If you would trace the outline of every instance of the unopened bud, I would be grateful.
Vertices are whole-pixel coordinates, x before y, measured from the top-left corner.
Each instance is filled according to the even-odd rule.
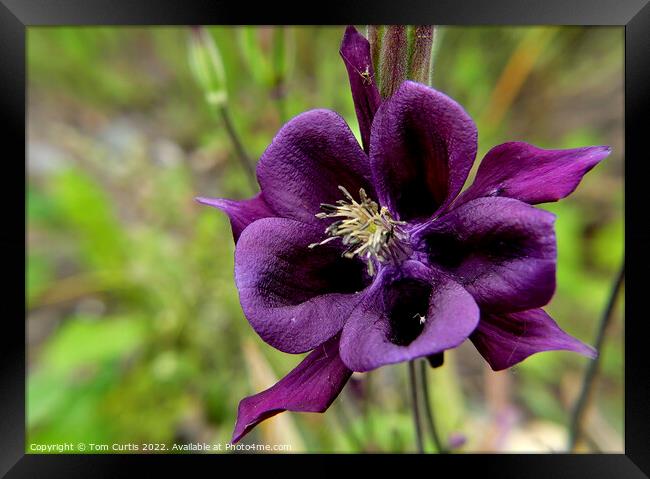
[[[380,77],[380,91],[382,98],[387,99],[391,97],[397,90],[403,81],[407,79],[408,51],[408,38],[406,26],[400,25],[385,26],[385,32],[381,44],[381,49],[379,65]]]
[[[417,82],[426,84],[430,84],[431,70],[431,61],[432,49],[435,32],[433,25],[414,26],[412,33],[412,38],[409,50],[410,50],[409,59],[408,78]]]
[[[221,106],[227,102],[227,92],[225,71],[221,55],[215,42],[210,33],[205,29],[201,27],[192,27],[189,43],[189,61],[192,72],[197,82],[204,92],[206,101],[213,106]]]
[[[384,27],[377,25],[368,25],[367,32],[367,37],[370,44],[371,58],[373,63],[373,67],[375,74],[376,85],[379,85],[379,63],[381,48],[381,44],[384,31]]]

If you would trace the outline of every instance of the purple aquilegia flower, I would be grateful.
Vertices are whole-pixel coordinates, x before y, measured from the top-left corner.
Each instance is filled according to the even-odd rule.
[[[609,154],[611,148],[598,146],[566,150],[546,150],[521,142],[504,143],[490,150],[482,161],[473,184],[460,194],[477,152],[477,126],[459,104],[442,93],[420,83],[405,81],[391,98],[382,101],[374,81],[369,44],[353,27],[347,28],[340,51],[348,70],[363,146],[359,145],[343,118],[329,110],[310,110],[286,123],[260,158],[256,174],[262,192],[246,201],[200,198],[200,202],[219,208],[229,215],[235,241],[235,279],[244,313],[253,328],[269,345],[288,353],[312,352],[290,373],[271,388],[241,401],[232,442],[236,442],[262,420],[286,410],[322,412],[330,406],[354,371],[367,371],[389,364],[442,354],[469,338],[494,370],[507,368],[536,352],[563,349],[594,357],[596,351],[562,331],[542,307],[550,301],[555,289],[556,249],[554,215],[530,205],[556,201],[574,191],[584,174]]]

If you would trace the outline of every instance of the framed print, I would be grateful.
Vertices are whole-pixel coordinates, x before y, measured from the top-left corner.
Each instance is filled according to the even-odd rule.
[[[334,454],[342,461],[427,461],[469,472],[474,467],[507,477],[646,477],[648,473],[648,387],[641,303],[649,237],[646,219],[644,124],[648,109],[650,7],[642,0],[585,2],[485,1],[333,4],[316,16],[288,8],[142,1],[134,5],[96,1],[1,0],[2,93],[9,172],[6,189],[7,313],[3,372],[0,470],[9,477],[119,475],[128,468],[191,467],[191,461],[321,461],[317,455]],[[24,324],[18,318],[18,297],[24,292]]]

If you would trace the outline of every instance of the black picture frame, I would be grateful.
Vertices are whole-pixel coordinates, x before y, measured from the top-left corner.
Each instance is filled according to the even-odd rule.
[[[246,460],[246,467],[258,462],[272,467],[278,461],[316,459],[320,470],[336,471],[352,462],[362,461],[378,465],[408,464],[410,472],[416,460],[431,474],[441,474],[442,466],[462,475],[474,472],[501,477],[532,478],[625,478],[650,477],[650,368],[643,325],[649,320],[643,313],[645,278],[649,266],[650,228],[646,212],[647,196],[645,182],[649,154],[643,142],[648,135],[645,119],[650,117],[650,0],[414,0],[398,2],[383,0],[330,1],[321,8],[313,4],[311,9],[281,7],[276,1],[253,6],[249,3],[200,0],[140,0],[131,2],[110,0],[0,0],[0,104],[3,117],[3,167],[8,168],[1,191],[4,206],[1,237],[5,282],[2,355],[0,379],[0,473],[9,477],[119,477],[136,471],[154,474],[175,464],[190,472],[199,462],[208,467],[238,466],[235,462]],[[218,455],[38,455],[25,453],[25,413],[26,375],[25,324],[19,319],[20,295],[24,297],[25,262],[25,204],[20,199],[26,199],[26,166],[17,160],[26,154],[26,27],[39,25],[270,24],[349,24],[353,24],[532,25],[539,24],[624,26],[625,32],[625,230],[626,271],[625,398],[625,453],[618,454],[477,454],[386,457],[382,456],[348,456],[331,460],[305,455]]]

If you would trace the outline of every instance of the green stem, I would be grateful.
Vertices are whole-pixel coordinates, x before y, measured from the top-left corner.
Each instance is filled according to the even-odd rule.
[[[421,421],[419,407],[419,403],[417,391],[416,376],[415,367],[415,363],[412,359],[408,364],[409,382],[411,397],[411,401],[416,438],[417,449],[418,453],[424,453],[423,438],[421,426]]]
[[[245,171],[250,185],[253,191],[257,191],[257,186],[255,168],[252,161],[245,150],[242,142],[234,127],[228,107],[225,105],[221,105],[218,110],[225,127],[227,133],[232,143],[236,153],[236,155]]]
[[[286,103],[286,98],[284,92],[280,89],[285,88],[281,85],[275,93],[276,95],[274,99],[276,107],[280,120],[281,125],[287,122]]]
[[[420,361],[420,374],[423,397],[424,408],[428,426],[433,441],[436,448],[439,453],[447,453],[448,451],[443,444],[438,433],[435,423],[431,406],[428,384],[428,380],[427,371],[428,367],[426,361]]]
[[[574,451],[577,443],[582,433],[582,424],[592,388],[599,369],[599,365],[602,355],[602,349],[606,331],[612,319],[619,291],[624,283],[625,269],[624,261],[613,285],[611,291],[606,308],[602,316],[594,346],[599,355],[590,363],[583,379],[581,391],[572,414],[569,432],[568,451]]]
[[[337,420],[341,428],[347,436],[355,449],[359,452],[364,452],[364,447],[363,442],[359,438],[354,430],[353,424],[347,412],[345,405],[340,400],[334,409]]]
[[[372,391],[371,372],[367,372],[365,376],[365,388],[363,402],[364,426],[366,437],[371,439],[374,438],[373,418],[371,415],[371,403]],[[372,444],[373,448],[376,445]]]

